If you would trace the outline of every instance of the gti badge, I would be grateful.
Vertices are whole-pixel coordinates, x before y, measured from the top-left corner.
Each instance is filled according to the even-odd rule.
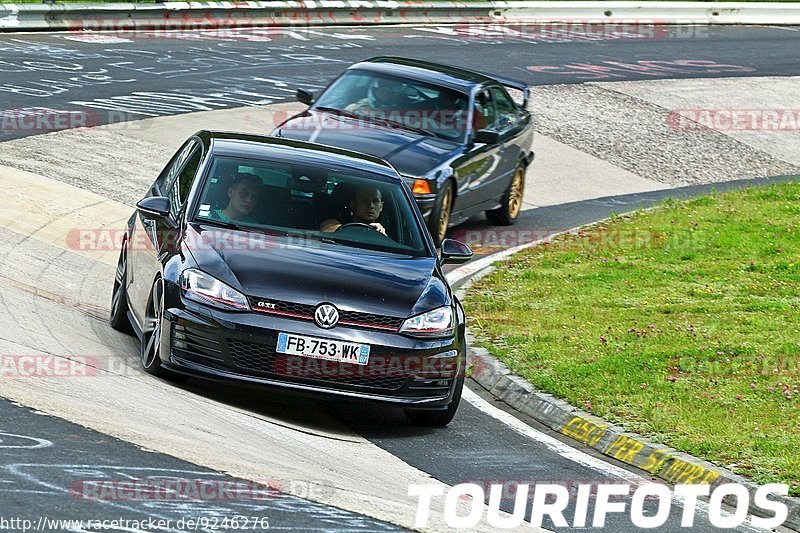
[[[320,304],[316,309],[314,316],[317,325],[322,328],[327,329],[334,327],[338,323],[339,317],[339,312],[332,304]]]

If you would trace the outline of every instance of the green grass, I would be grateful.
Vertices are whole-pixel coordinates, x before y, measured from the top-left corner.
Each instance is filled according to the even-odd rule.
[[[791,494],[800,496],[800,184],[784,184],[698,198],[685,202],[668,201],[660,209],[614,218],[605,224],[520,253],[471,287],[466,302],[471,329],[490,352],[539,388],[633,431],[733,470],[758,482],[789,483]]]

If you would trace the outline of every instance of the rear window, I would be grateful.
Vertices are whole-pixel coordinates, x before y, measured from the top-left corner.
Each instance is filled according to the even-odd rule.
[[[217,156],[212,161],[209,174],[200,197],[200,202],[194,217],[195,221],[252,231],[261,231],[294,236],[298,235],[335,245],[414,256],[428,255],[422,231],[414,215],[412,202],[404,192],[401,184],[367,172],[290,163]]]

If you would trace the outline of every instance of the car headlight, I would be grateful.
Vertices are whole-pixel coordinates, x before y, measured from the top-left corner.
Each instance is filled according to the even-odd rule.
[[[453,313],[451,306],[443,306],[419,315],[406,319],[400,329],[400,333],[423,337],[442,337],[452,335],[455,326]]]
[[[190,268],[183,271],[180,277],[180,285],[185,298],[217,308],[227,310],[249,311],[250,307],[246,297],[241,293],[216,278],[197,269]]]

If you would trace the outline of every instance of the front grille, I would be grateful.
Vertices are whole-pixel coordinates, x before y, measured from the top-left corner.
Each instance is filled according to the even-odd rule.
[[[253,311],[305,320],[313,321],[316,308],[317,306],[276,300],[251,298],[249,302]],[[403,323],[404,318],[393,317],[375,314],[339,310],[339,324],[349,326],[383,330],[396,332]]]
[[[340,363],[299,356],[293,356],[277,353],[274,348],[266,344],[249,342],[236,339],[228,339],[227,343],[231,361],[238,369],[251,373],[261,374],[287,381],[305,382],[330,386],[376,389],[386,391],[399,390],[414,373],[400,366],[386,365],[386,357],[371,355],[368,365],[357,365],[346,363]]]
[[[215,331],[199,328],[192,326],[186,326],[179,324],[175,324],[172,328],[172,337],[171,341],[173,352],[178,356],[198,357],[204,359],[220,362],[224,361],[218,336]]]

